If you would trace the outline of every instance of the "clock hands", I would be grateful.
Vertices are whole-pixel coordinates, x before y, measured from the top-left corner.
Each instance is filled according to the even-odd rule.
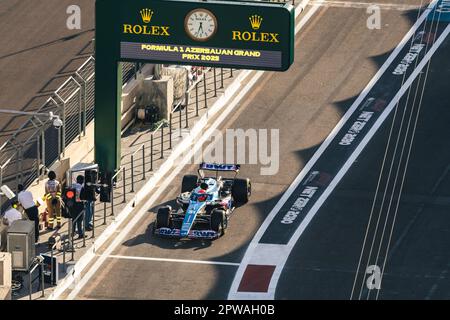
[[[199,28],[197,32],[197,36],[200,32],[201,29],[202,33],[204,33],[202,22],[199,22]]]

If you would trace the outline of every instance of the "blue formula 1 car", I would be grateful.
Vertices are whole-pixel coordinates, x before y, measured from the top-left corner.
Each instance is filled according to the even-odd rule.
[[[247,202],[251,194],[251,183],[249,179],[242,179],[236,178],[241,165],[213,164],[201,163],[198,170],[198,175],[185,175],[182,181],[181,194],[176,198],[179,209],[173,210],[171,206],[165,206],[158,209],[154,229],[155,234],[162,236],[185,238],[215,239],[225,234],[228,225],[228,221],[237,204],[243,204]],[[235,175],[230,178],[224,178],[218,174],[227,172]],[[215,172],[214,176],[205,176],[205,172],[211,172]]]

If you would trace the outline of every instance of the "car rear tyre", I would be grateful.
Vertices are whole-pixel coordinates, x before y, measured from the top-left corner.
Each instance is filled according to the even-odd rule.
[[[210,222],[211,226],[211,230],[215,231],[221,236],[225,234],[227,226],[226,215],[224,210],[220,209],[214,209],[211,214],[211,218]]]
[[[164,228],[168,228],[170,227],[170,223],[171,209],[170,207],[161,207],[163,208],[159,208],[157,213],[156,220],[155,225],[156,223],[156,229]]]
[[[183,178],[182,182],[181,193],[188,192],[190,192],[197,187],[197,185],[198,179],[196,175],[185,175]]]
[[[246,178],[248,179],[235,179],[233,184],[232,191],[232,195],[234,200],[238,203],[242,204],[247,203],[251,195],[251,184],[250,179]]]

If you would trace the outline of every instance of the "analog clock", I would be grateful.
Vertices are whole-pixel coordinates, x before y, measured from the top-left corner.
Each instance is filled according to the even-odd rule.
[[[217,20],[213,13],[208,10],[204,9],[195,9],[188,13],[185,19],[185,30],[190,38],[196,41],[206,41],[212,38],[215,34],[217,30]]]

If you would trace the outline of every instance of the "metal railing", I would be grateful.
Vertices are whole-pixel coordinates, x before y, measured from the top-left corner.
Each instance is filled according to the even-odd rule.
[[[131,156],[131,186],[132,186],[130,191],[132,192],[136,191],[134,189],[134,167],[135,169],[134,163],[135,157],[139,151],[142,155],[142,180],[145,180],[146,178],[145,158],[145,144],[142,144],[141,148],[137,149]]]
[[[35,111],[37,112],[52,111],[61,116],[64,125],[60,128],[55,128],[50,121],[43,121],[34,116],[30,118],[12,134],[10,138],[0,146],[0,185],[7,184],[12,190],[16,190],[16,186],[20,183],[27,187],[36,180],[44,176],[54,162],[61,159],[67,146],[73,141],[80,138],[86,134],[86,127],[94,119],[95,64],[95,59],[90,57]],[[186,92],[186,101],[191,93],[195,93],[196,105],[195,115],[198,116],[199,108],[199,86],[203,84],[204,96],[204,107],[207,108],[206,88],[207,84],[204,76],[209,70],[214,70],[214,96],[217,96],[218,82],[216,69],[208,69],[203,74]],[[142,68],[140,64],[123,63],[124,81],[128,80]],[[182,119],[181,104],[178,104],[169,116],[169,132],[171,136],[175,116],[175,112],[179,111],[178,118]],[[185,128],[189,127],[188,109],[185,107],[184,124]],[[220,69],[220,88],[223,87],[224,69]],[[164,157],[164,140],[161,140],[161,157]],[[170,149],[172,145],[172,135],[168,143]],[[3,204],[3,199],[0,194],[0,208]],[[178,121],[181,135],[182,122]],[[159,130],[164,131],[167,126],[161,126]],[[153,171],[153,160],[149,167]],[[229,73],[233,76],[233,70]],[[146,147],[143,147],[145,153]]]
[[[168,121],[161,122],[151,133],[149,142],[141,144],[130,156],[131,160],[129,165],[122,166],[111,179],[111,216],[115,215],[114,208],[117,196],[115,192],[120,187],[122,194],[122,202],[126,204],[127,187],[131,180],[131,192],[136,192],[136,179],[146,180],[147,172],[155,170],[155,161],[164,158],[164,151],[172,149],[173,139],[173,129],[179,129],[181,137],[182,128],[189,128],[190,123],[189,112],[198,117],[200,108],[208,108],[208,94],[217,96],[217,90],[224,87],[224,80],[225,74],[224,69],[206,69],[187,90],[185,100],[179,102],[170,112]],[[76,77],[70,78],[65,82],[66,86],[72,86],[72,91],[66,88],[57,90],[58,99],[67,112],[63,116],[65,123],[65,129],[58,132],[56,160],[60,156],[69,140],[63,141],[65,136],[77,137],[73,134],[75,130],[79,136],[85,134],[85,127],[91,120],[90,111],[93,107],[93,101],[88,99],[94,77],[92,73],[85,69],[93,68],[94,58],[89,58],[76,73]],[[67,235],[60,233],[63,258],[63,266],[66,270],[66,253],[71,252],[71,260],[73,262],[75,253],[74,226],[82,218],[82,229],[85,236],[85,209],[74,219],[70,219]],[[47,133],[41,126],[38,131],[40,135],[38,147],[44,150],[43,156],[37,159],[39,170],[51,163],[51,159],[45,158],[49,153],[44,151],[49,149],[48,142],[40,136]],[[13,163],[18,164],[11,157],[0,165],[0,183],[5,169]],[[82,116],[81,120],[67,120],[76,111]],[[50,249],[51,261],[55,255],[56,243]],[[104,203],[104,224],[106,224],[107,216],[107,204]],[[214,81],[212,90],[207,90],[209,80]],[[52,97],[46,102],[59,105]],[[80,101],[75,110],[72,104],[74,100]],[[53,267],[58,267],[51,265],[51,280],[53,283]],[[84,248],[86,245],[86,239],[83,235],[82,243]],[[229,78],[233,77],[233,70],[229,69]],[[93,228],[95,228],[95,212],[93,212]],[[190,104],[190,95],[193,95],[194,102]],[[40,172],[36,169],[36,177]],[[128,171],[130,178],[127,182]],[[4,150],[5,144],[0,149]],[[35,118],[29,121],[37,121]],[[178,119],[178,125],[174,122]]]
[[[116,186],[119,179],[123,182],[122,183],[123,203],[126,203],[126,170],[124,166],[122,166],[113,176],[110,181],[111,191],[111,216],[115,216],[114,211],[114,189]],[[105,222],[106,224],[106,205],[105,207],[104,216]]]
[[[83,243],[82,248],[86,247],[86,238],[85,234],[86,230],[85,221],[85,210],[83,209],[78,215],[75,219],[70,219],[70,236],[71,242],[70,240],[71,261],[74,261],[75,247],[74,239],[75,233],[75,226],[77,222],[81,219],[82,231],[82,239]]]
[[[218,90],[224,88],[225,73],[223,68],[218,69],[208,68],[200,75],[188,89],[184,101],[179,101],[173,108],[168,117],[168,121],[163,121],[150,133],[149,140],[137,146],[136,150],[129,155],[130,159],[129,163],[124,161],[120,169],[110,181],[118,183],[116,178],[122,172],[121,187],[111,188],[111,215],[114,215],[115,189],[122,189],[123,203],[126,203],[126,178],[125,174],[129,169],[130,173],[129,177],[131,185],[129,191],[135,193],[137,178],[141,181],[146,179],[146,173],[154,171],[154,162],[159,159],[163,159],[165,151],[172,149],[173,141],[173,129],[176,128],[179,132],[178,138],[182,137],[182,132],[183,128],[189,128],[190,123],[189,112],[193,113],[195,117],[199,117],[199,111],[202,104],[204,109],[208,108],[208,92],[207,87],[208,78],[207,76],[210,72],[213,83],[212,95],[217,98]],[[189,110],[189,94],[195,94],[194,106],[195,110]],[[104,203],[104,224],[106,224],[106,213],[107,207]],[[229,78],[233,77],[233,70],[229,68]],[[199,95],[199,86],[203,86],[203,92]],[[202,95],[203,101],[199,100]],[[178,124],[174,123],[177,118]],[[168,142],[164,139],[168,137]]]
[[[188,89],[186,93],[185,106],[182,100],[174,107],[169,115],[169,120],[161,122],[150,134],[150,141],[142,144],[129,156],[131,160],[128,166],[124,164],[111,178],[111,216],[115,215],[114,208],[117,196],[114,190],[121,189],[122,203],[126,203],[127,187],[131,180],[131,187],[130,192],[136,192],[136,178],[140,178],[141,181],[146,179],[147,173],[154,170],[154,162],[158,159],[164,159],[164,151],[172,149],[173,137],[173,130],[176,125],[180,132],[183,128],[189,128],[190,123],[189,112],[190,111],[197,117],[199,116],[201,107],[208,108],[208,94],[213,94],[216,98],[217,94],[217,90],[224,87],[224,69],[206,69]],[[75,226],[81,219],[82,233],[82,247],[86,247],[86,239],[85,235],[86,231],[85,209],[74,219],[70,219],[67,234],[59,234],[60,238],[63,257],[63,267],[66,271],[66,253],[71,252],[71,261],[73,261],[76,250],[75,243]],[[51,266],[51,281],[53,284],[54,278],[54,268],[59,266],[53,264],[57,242],[50,248]],[[212,92],[207,90],[208,79],[214,80]],[[195,100],[190,110],[189,98],[189,94],[195,94]],[[107,214],[105,202],[104,207],[104,224],[106,224]],[[95,227],[95,213],[93,210],[93,230]],[[229,69],[229,78],[233,77],[233,70]],[[203,91],[200,95],[198,88],[203,86]],[[82,83],[81,90],[83,91],[86,85]],[[178,119],[178,124],[174,123],[175,119]],[[130,174],[127,182],[128,170]],[[199,101],[201,96],[204,101]],[[168,136],[168,140],[164,139]]]
[[[95,201],[94,201],[90,204],[91,206],[91,215],[92,217],[91,216],[92,222],[92,239],[95,238]]]
[[[41,291],[41,297],[45,296],[44,275],[44,270],[43,261],[38,258],[34,258],[33,264],[30,268],[28,272],[28,276],[29,294],[29,300],[32,300],[32,296],[33,292],[32,289],[32,285],[35,279],[33,281],[32,276],[33,272],[39,267],[40,267],[39,279],[40,281],[39,288]]]
[[[72,142],[86,134],[86,127],[94,118],[95,68],[95,59],[91,55],[66,81],[62,83],[40,107],[32,111],[41,112],[53,112],[61,117],[64,125],[60,128],[55,128],[49,120],[44,121],[35,116],[31,117],[15,130],[0,147],[0,185],[7,184],[12,190],[16,190],[16,186],[20,183],[27,187],[39,178],[43,177],[51,166],[64,155],[65,148]],[[125,83],[140,71],[141,66],[133,63],[123,63],[123,79]],[[0,194],[0,207],[3,207],[3,199]]]
[[[58,264],[57,262],[54,266],[53,260],[55,256],[55,251],[58,245],[58,242],[56,242],[51,246],[50,251],[50,259],[51,257],[50,270],[51,274],[50,275],[51,281],[50,279],[52,286],[54,283],[54,267],[58,268]],[[60,245],[62,249],[63,256],[63,269],[65,273],[67,269],[66,262],[66,251],[67,245],[71,242],[69,241],[70,237],[66,238],[63,239],[62,235],[60,235],[61,239],[60,240]],[[72,252],[74,251],[72,248]],[[73,260],[73,255],[72,258]]]

